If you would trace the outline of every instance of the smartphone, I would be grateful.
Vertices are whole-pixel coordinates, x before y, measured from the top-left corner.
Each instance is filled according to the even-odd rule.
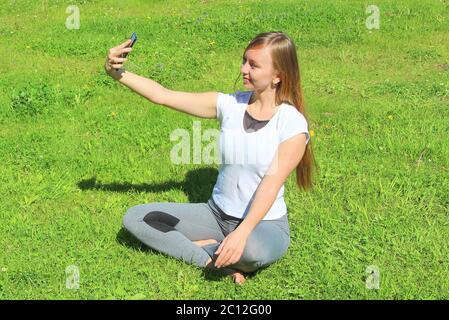
[[[133,32],[130,38],[131,39],[131,43],[126,47],[133,47],[133,46],[137,40],[137,36],[135,32]],[[128,54],[128,52],[126,52],[122,54],[122,58],[126,58],[126,57]]]

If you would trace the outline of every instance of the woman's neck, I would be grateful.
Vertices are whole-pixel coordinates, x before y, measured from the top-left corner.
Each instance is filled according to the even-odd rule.
[[[271,90],[267,89],[266,91],[260,92],[254,91],[254,92],[251,97],[250,101],[251,107],[253,111],[259,114],[269,114],[279,107],[275,104],[275,90]]]
[[[250,102],[247,104],[251,106],[252,113],[255,115],[269,115],[269,116],[275,112],[279,106],[276,105],[276,90],[266,90],[262,92],[253,91],[255,92],[251,96]]]

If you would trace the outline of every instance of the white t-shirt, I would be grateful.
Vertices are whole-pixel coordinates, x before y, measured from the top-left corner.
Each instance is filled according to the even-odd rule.
[[[286,103],[281,104],[275,114],[265,126],[254,132],[246,133],[243,123],[244,115],[253,91],[239,91],[230,94],[218,93],[217,104],[217,118],[221,124],[219,146],[221,159],[218,177],[211,196],[215,202],[226,214],[243,219],[247,215],[255,195],[256,190],[265,174],[272,174],[268,170],[274,158],[279,144],[292,136],[302,133],[307,134],[307,144],[310,138],[306,118],[293,106]],[[275,201],[262,220],[269,220],[278,219],[287,213],[287,208],[283,197],[284,185],[282,185]]]

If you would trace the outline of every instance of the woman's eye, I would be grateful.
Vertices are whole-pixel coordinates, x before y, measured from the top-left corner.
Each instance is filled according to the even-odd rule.
[[[244,57],[242,60],[242,64],[243,64],[247,61],[246,60]],[[257,67],[253,64],[251,64],[249,65],[253,68]]]

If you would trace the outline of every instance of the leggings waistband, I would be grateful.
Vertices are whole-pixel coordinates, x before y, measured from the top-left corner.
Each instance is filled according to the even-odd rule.
[[[227,220],[242,221],[244,220],[227,214],[223,211],[218,206],[215,202],[212,197],[208,200],[208,204],[212,209],[220,214],[221,218],[223,218]]]

